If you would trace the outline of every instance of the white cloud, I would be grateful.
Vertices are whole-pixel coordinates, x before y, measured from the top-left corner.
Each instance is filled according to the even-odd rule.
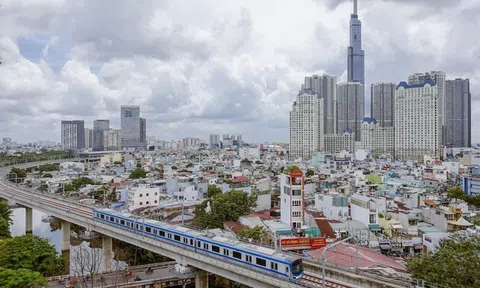
[[[87,127],[96,118],[109,118],[113,126],[119,126],[119,108],[121,104],[138,104],[147,122],[148,133],[166,139],[176,139],[186,136],[198,136],[205,139],[209,133],[243,133],[246,140],[288,140],[288,112],[305,75],[316,73],[329,73],[345,79],[348,22],[352,8],[349,1],[300,0],[296,1],[220,1],[216,0],[196,1],[136,1],[104,0],[68,1],[6,0],[0,9],[0,55],[4,63],[0,67],[0,137],[11,137],[22,141],[59,140],[59,128],[61,119],[85,119]],[[366,84],[381,81],[402,82],[410,73],[444,69],[449,78],[468,77],[472,83],[472,94],[475,99],[480,77],[479,59],[480,43],[475,36],[480,27],[478,16],[480,2],[473,0],[456,1],[456,5],[451,5],[451,1],[386,1],[362,0],[359,4],[360,19],[363,23],[363,42],[366,53]],[[480,128],[480,102],[474,101],[472,110],[473,124],[472,131]],[[480,140],[474,133],[474,141]]]

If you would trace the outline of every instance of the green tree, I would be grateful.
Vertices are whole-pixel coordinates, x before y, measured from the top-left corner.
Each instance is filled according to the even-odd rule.
[[[130,174],[129,179],[137,179],[146,178],[147,176],[147,172],[143,169],[141,168],[137,168]]]
[[[252,239],[254,241],[259,242],[266,239],[266,234],[264,229],[260,226],[256,226],[253,228],[248,228],[248,227],[243,229],[239,232],[237,233],[237,237],[241,240],[248,240]]]
[[[53,178],[53,175],[50,173],[46,173],[42,175],[42,178]]]
[[[142,168],[142,167],[141,163],[137,163],[136,166],[136,168]]]
[[[0,267],[8,269],[21,269],[21,268],[39,272],[45,276],[51,276],[59,272],[62,266],[62,261],[60,256],[55,249],[53,245],[50,245],[47,239],[32,235],[26,235],[17,237],[5,239],[0,242]]]
[[[480,287],[480,236],[464,237],[454,236],[451,238],[445,238],[440,241],[438,250],[434,253],[428,252],[419,258],[412,258],[407,261],[407,267],[409,271],[415,279],[420,279],[432,284],[441,284],[442,287],[450,287],[454,288],[467,287]]]
[[[214,197],[214,196],[222,193],[222,190],[218,187],[214,185],[210,185],[208,186],[207,197],[210,198]]]
[[[9,228],[9,224],[7,220],[3,218],[0,218],[0,239],[2,239],[11,237],[11,234]]]
[[[447,191],[447,197],[450,198],[455,199],[459,199],[463,200],[469,204],[474,206],[478,208],[479,206],[480,208],[480,195],[471,196],[466,194],[465,193],[460,187],[456,186],[456,187],[449,188]]]
[[[48,164],[42,165],[39,167],[39,171],[42,172],[47,172],[58,171],[59,169],[59,164],[57,163],[53,164]]]
[[[16,270],[10,269],[0,268],[0,287],[9,288],[27,288],[42,287],[47,285],[47,281],[39,272],[35,272],[27,269],[14,269]]]
[[[22,183],[27,175],[26,171],[12,166],[10,174],[8,175],[11,182],[18,183]]]
[[[6,220],[8,224],[13,224],[12,214],[13,210],[12,209],[9,205],[8,202],[0,202],[0,218]]]
[[[189,168],[194,166],[193,163],[188,163],[186,166],[186,168]]]
[[[256,163],[255,164],[259,165],[264,164],[262,161],[258,160],[254,162]]]
[[[247,215],[251,212],[251,210],[256,204],[256,196],[254,195],[248,196],[248,194],[242,191],[233,190],[226,193],[218,194],[213,197],[209,200],[204,201],[202,204],[197,206],[195,212],[195,217],[193,220],[193,224],[201,228],[222,228],[225,221],[237,221],[240,216]],[[211,210],[208,214],[206,208],[209,201]]]
[[[315,173],[313,170],[309,169],[308,169],[306,173],[307,178],[308,177],[310,177],[316,174]]]

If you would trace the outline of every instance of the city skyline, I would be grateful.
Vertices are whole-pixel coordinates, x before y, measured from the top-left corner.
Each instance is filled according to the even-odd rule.
[[[213,1],[194,5],[185,10],[180,9],[183,3],[173,3],[167,7],[149,7],[122,5],[107,8],[108,3],[87,2],[83,9],[72,3],[30,7],[15,2],[3,4],[0,13],[5,23],[0,42],[3,63],[0,67],[0,108],[6,112],[1,116],[0,135],[25,142],[59,139],[61,120],[84,120],[87,128],[96,119],[110,119],[112,127],[119,127],[118,106],[129,103],[141,106],[143,117],[149,120],[147,134],[164,139],[180,139],[187,136],[206,138],[209,134],[221,134],[225,131],[237,131],[253,142],[274,141],[288,141],[288,112],[305,76],[329,74],[338,77],[338,84],[347,80],[346,48],[349,44],[349,20],[352,10],[352,1],[303,1],[277,4],[275,10],[267,15],[261,11],[273,4],[267,1],[254,5],[253,0],[227,4]],[[435,2],[445,8],[437,10],[425,9],[433,2],[417,3],[386,1],[374,5],[374,1],[361,0],[358,6],[358,14],[363,26],[362,45],[367,54],[365,65],[366,84],[365,95],[369,95],[371,83],[405,81],[410,74],[435,70],[445,71],[447,79],[469,78],[472,101],[472,132],[480,127],[480,109],[477,95],[480,72],[476,65],[478,42],[474,38],[477,26],[471,24],[480,6],[473,1],[460,1],[455,6],[447,1]],[[101,14],[112,9],[129,12],[129,18]],[[365,117],[370,115],[370,97],[365,97]],[[32,21],[22,21],[22,13],[29,14]],[[153,25],[144,30],[141,18]],[[114,28],[120,25],[131,27],[123,32]],[[66,25],[71,18],[75,19],[78,26]],[[472,47],[460,53],[456,53],[457,47]],[[217,6],[218,14],[208,8],[208,4]],[[478,136],[472,134],[472,142],[480,142]],[[87,15],[92,15],[93,22],[85,21]],[[178,24],[178,34],[171,32]],[[106,20],[110,25],[97,25]],[[128,45],[119,45],[117,38]],[[143,35],[141,41],[136,40],[137,35]],[[194,13],[199,8],[204,14]],[[73,35],[70,42],[67,35]]]

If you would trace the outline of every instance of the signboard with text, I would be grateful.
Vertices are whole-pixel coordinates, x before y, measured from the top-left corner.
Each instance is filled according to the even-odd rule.
[[[299,237],[294,237],[290,238],[282,238],[280,241],[281,248],[286,250],[301,249],[315,248],[314,249],[325,247],[327,243],[326,238],[321,237],[317,238]]]

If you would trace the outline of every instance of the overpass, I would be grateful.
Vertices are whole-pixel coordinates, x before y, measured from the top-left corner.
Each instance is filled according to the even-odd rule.
[[[192,266],[198,269],[196,276],[196,287],[208,287],[208,273],[215,274],[227,279],[252,287],[284,287],[288,288],[301,287],[322,287],[318,269],[306,269],[308,277],[295,283],[290,282],[254,269],[233,263],[224,261],[199,251],[195,252],[184,249],[169,242],[165,242],[154,239],[126,230],[92,220],[92,209],[99,208],[92,205],[72,202],[72,199],[57,194],[41,193],[32,189],[14,184],[6,179],[11,167],[0,167],[0,197],[11,201],[26,208],[26,233],[32,232],[32,208],[62,220],[62,250],[67,251],[70,247],[70,222],[83,227],[90,231],[94,231],[102,234],[102,242],[105,255],[105,266],[107,270],[111,268],[112,248],[112,238],[140,247],[175,260],[180,268]],[[342,287],[346,288],[367,287],[406,287],[391,283],[382,279],[376,279],[372,282],[365,276],[356,275],[355,273],[338,270],[334,273],[328,274],[331,269],[327,270],[326,287]],[[84,162],[85,158],[73,158],[27,163],[14,166],[22,169],[47,164],[71,161]],[[362,281],[358,281],[361,277]]]

